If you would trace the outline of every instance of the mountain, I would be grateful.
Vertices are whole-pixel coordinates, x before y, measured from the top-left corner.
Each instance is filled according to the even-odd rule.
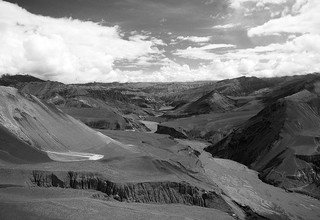
[[[239,211],[235,204],[223,194],[221,189],[205,175],[195,151],[191,148],[175,141],[166,136],[154,134],[132,132],[123,134],[128,141],[124,143],[101,133],[103,130],[95,131],[61,111],[53,105],[44,102],[32,95],[22,93],[13,88],[0,86],[0,99],[1,103],[0,116],[0,161],[1,167],[0,186],[16,186],[25,187],[29,185],[41,187],[54,187],[95,190],[115,200],[131,202],[168,204],[172,203],[192,205],[220,210],[230,216]]]
[[[312,74],[302,75],[288,77],[288,78],[275,86],[269,91],[266,93],[262,94],[259,98],[261,100],[265,103],[271,103],[275,101],[300,92],[304,90],[307,90],[317,94],[319,93],[319,88],[320,74],[316,73]]]
[[[21,76],[10,76],[11,81],[15,80],[13,86],[19,89],[21,92],[34,95],[42,100],[55,105],[66,113],[94,128],[105,129],[115,129],[119,130],[132,129],[145,131],[149,130],[139,120],[139,115],[149,115],[148,110],[143,109],[134,103],[131,103],[130,98],[116,90],[103,87],[78,85],[67,85],[57,82],[37,80],[36,78],[26,78],[29,80],[23,80],[27,77],[23,75]]]
[[[215,143],[219,141],[229,134],[235,129],[239,126],[257,113],[257,110],[252,110],[250,111],[238,111],[219,113],[215,113],[196,115],[176,119],[163,122],[159,124],[156,133],[164,134],[168,134],[173,137],[180,138],[199,139],[208,141],[212,143]]]
[[[220,113],[229,111],[236,108],[236,102],[233,100],[229,98],[214,91],[212,91],[197,100],[175,108],[175,109],[164,114],[163,117],[170,118],[174,118],[185,117],[195,115],[205,114],[212,113]]]
[[[247,78],[195,84],[183,84],[176,90],[196,88],[204,92],[203,86],[221,85],[220,90],[214,89],[173,109],[161,98],[166,86],[159,83],[113,83],[107,84],[97,83],[70,85],[50,81],[18,82],[11,84],[17,88],[0,87],[0,197],[0,205],[5,211],[0,213],[0,219],[8,219],[15,211],[17,219],[24,215],[45,218],[60,218],[55,214],[50,216],[50,210],[61,210],[63,218],[69,214],[74,215],[75,211],[68,208],[70,203],[77,211],[83,207],[105,210],[116,218],[126,216],[153,218],[155,213],[161,218],[167,213],[170,217],[203,219],[196,213],[200,213],[208,219],[213,216],[224,219],[305,219],[319,219],[319,200],[310,197],[319,198],[319,176],[320,84],[316,74],[277,79],[256,79]],[[157,132],[153,133],[140,129],[139,120],[153,128],[158,125]],[[242,82],[241,90],[224,87],[229,82]],[[103,216],[105,212],[95,211],[92,217]],[[164,118],[170,112],[181,118]],[[187,208],[183,205],[188,205],[189,212],[180,213]],[[159,203],[166,211],[160,210]],[[258,82],[267,82],[264,86]]]
[[[71,160],[83,160],[81,159],[100,157],[94,153],[92,149],[97,149],[105,147],[115,148],[119,147],[117,143],[95,131],[56,108],[52,105],[44,103],[34,96],[18,92],[18,90],[13,88],[0,86],[0,100],[2,104],[0,114],[1,141],[0,145],[1,149],[1,160],[9,162],[17,162],[22,163],[41,162],[55,160],[63,160],[68,157]]]
[[[44,80],[42,80],[33,76],[29,75],[11,75],[5,74],[0,77],[0,85],[5,86],[13,86],[17,85],[21,83],[38,82],[44,82]]]
[[[270,82],[266,80],[255,77],[239,77],[241,78],[229,79],[220,81],[194,88],[185,90],[162,98],[170,105],[176,106],[175,108],[166,112],[163,116],[165,118],[177,118],[186,117],[194,115],[227,112],[245,105],[256,102],[255,99],[260,95],[268,91],[276,85],[278,81],[274,82]]]
[[[320,132],[319,98],[313,98],[305,102],[288,97],[287,99],[281,99],[267,106],[255,116],[251,118],[241,126],[225,138],[219,142],[206,148],[206,150],[216,157],[231,159],[246,165],[253,169],[257,170],[264,181],[289,190],[301,192],[319,198],[319,184],[320,184],[318,159],[320,154],[319,149],[319,130]]]
[[[168,134],[174,137],[181,138],[190,138],[203,139],[215,143],[219,141],[242,123],[262,109],[264,105],[262,101],[259,99],[261,95],[266,93],[270,88],[266,87],[274,84],[255,77],[242,77],[234,79],[219,81],[212,85],[199,87],[193,90],[201,91],[200,95],[207,90],[211,90],[194,101],[192,98],[194,93],[189,93],[191,99],[186,103],[182,102],[172,110],[168,110],[160,117],[168,120],[158,125],[157,133]],[[186,94],[191,91],[185,91]],[[232,94],[237,96],[229,96]]]
[[[200,98],[213,91],[222,95],[229,96],[245,96],[259,90],[268,88],[273,86],[277,83],[272,83],[266,80],[255,77],[238,77],[240,78],[229,79],[213,82],[200,86],[193,88],[188,89],[178,92],[171,94],[164,95],[163,98],[166,102],[170,104],[170,102],[174,104],[177,103],[187,103],[195,101]]]

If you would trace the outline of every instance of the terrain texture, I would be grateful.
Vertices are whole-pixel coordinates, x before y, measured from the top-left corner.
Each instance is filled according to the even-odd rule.
[[[245,77],[214,82],[172,83],[97,83],[66,85],[58,82],[46,81],[28,75],[4,76],[0,78],[0,219],[107,219],[152,219],[320,219],[320,166],[319,162],[320,118],[320,76],[315,74],[265,79]]]

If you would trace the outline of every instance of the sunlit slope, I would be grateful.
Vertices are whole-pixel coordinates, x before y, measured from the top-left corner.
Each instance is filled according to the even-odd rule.
[[[131,150],[126,148],[126,146],[91,129],[79,121],[67,115],[51,105],[42,102],[37,98],[33,96],[20,93],[15,88],[5,87],[0,87],[0,99],[1,105],[0,110],[1,154],[2,159],[13,162],[21,161],[34,162],[48,159],[46,155],[55,160],[66,160],[101,159],[103,155],[99,155],[99,151],[105,152],[107,147],[109,153],[115,155],[118,153],[122,155],[127,152],[131,154]]]

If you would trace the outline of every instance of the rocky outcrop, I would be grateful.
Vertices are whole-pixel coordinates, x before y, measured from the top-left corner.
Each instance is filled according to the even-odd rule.
[[[91,189],[103,192],[108,196],[119,201],[124,202],[153,203],[166,204],[175,203],[219,209],[232,215],[232,210],[222,196],[222,191],[208,191],[191,185],[185,182],[151,182],[129,183],[119,183],[113,182],[93,173],[79,173],[75,172],[61,173],[56,174],[45,171],[33,171],[30,180],[32,184],[41,187],[56,187],[80,189]]]
[[[184,131],[182,130],[184,129],[178,130],[176,128],[164,126],[165,125],[158,124],[157,131],[154,133],[163,134],[167,134],[171,136],[172,137],[176,138],[180,138],[184,139],[188,138],[188,137]]]

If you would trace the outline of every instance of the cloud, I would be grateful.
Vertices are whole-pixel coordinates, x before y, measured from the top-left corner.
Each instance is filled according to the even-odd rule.
[[[110,74],[113,74],[114,62],[122,59],[129,60],[133,60],[143,56],[161,53],[155,45],[165,45],[161,40],[154,38],[150,39],[142,35],[136,35],[130,36],[128,40],[122,39],[118,26],[108,27],[89,21],[84,21],[68,18],[59,18],[59,19],[32,14],[17,5],[6,2],[0,1],[0,73],[8,73],[12,74],[21,73],[31,73],[43,78],[65,82],[85,82],[98,80],[103,81],[109,81]]]
[[[236,23],[228,23],[230,24],[220,25],[213,26],[214,29],[229,29],[234,28],[240,26],[240,23],[234,24]]]
[[[251,75],[263,77],[269,77],[299,74],[303,74],[307,72],[316,72],[320,71],[320,45],[320,35],[307,34],[296,38],[283,44],[273,44],[235,51],[216,56],[216,60],[225,64],[237,72],[238,76],[245,75]]]
[[[294,38],[282,44],[276,43],[265,46],[258,46],[253,48],[243,49],[235,49],[222,53],[216,53],[213,51],[203,50],[192,48],[180,51],[177,55],[190,58],[199,59],[206,59],[211,62],[206,65],[202,65],[196,69],[185,69],[186,73],[190,78],[184,77],[185,80],[197,78],[201,80],[209,79],[214,80],[244,76],[273,77],[298,74],[304,74],[310,72],[320,72],[320,35],[308,34],[307,34]],[[167,67],[167,71],[171,68]]]
[[[277,5],[286,3],[289,0],[230,0],[230,6],[233,8],[238,9],[244,7],[245,4],[250,3],[255,3],[257,7],[262,7],[266,5],[267,4],[273,4]]]
[[[153,37],[152,36],[150,40],[154,43],[154,45],[164,46],[167,46],[167,44],[161,39]]]
[[[276,43],[265,46],[258,46],[253,48],[243,49],[235,49],[222,53],[217,53],[213,51],[203,49],[196,52],[188,50],[181,51],[177,55],[194,59],[205,59],[208,63],[192,69],[188,64],[179,64],[167,58],[163,58],[163,66],[157,71],[147,74],[142,71],[126,71],[116,70],[114,79],[120,78],[122,82],[149,81],[161,81],[163,82],[178,81],[213,80],[219,80],[244,76],[274,77],[315,72],[320,72],[320,35],[307,34],[295,38],[282,44]],[[216,48],[216,45],[209,45],[203,48]]]
[[[270,40],[269,36],[274,35],[280,35],[285,33],[287,37],[287,42],[283,43],[274,43],[264,46],[257,46],[253,48],[243,49],[216,55],[216,57],[210,56],[218,62],[218,66],[223,64],[233,70],[233,74],[244,75],[251,75],[263,77],[283,76],[284,75],[303,74],[309,72],[320,72],[320,66],[320,34],[320,21],[317,14],[320,10],[320,2],[316,0],[287,0],[291,3],[284,8],[283,12],[279,13],[280,17],[266,21],[264,24],[252,28],[248,30],[248,36],[252,38],[256,36],[263,36]],[[260,1],[259,4],[281,4],[285,2],[281,1],[271,1]],[[244,1],[232,1],[239,3],[242,8],[248,2],[254,3],[259,1]]]
[[[204,2],[205,5],[209,5],[215,3],[215,0],[207,0]]]
[[[215,54],[210,51],[212,50],[219,49],[234,48],[235,46],[236,45],[226,44],[210,44],[205,46],[199,47],[189,47],[185,49],[180,49],[176,50],[173,54],[181,57],[187,58],[194,59],[211,60],[217,56]]]
[[[292,4],[275,18],[263,24],[248,30],[248,36],[252,38],[256,36],[265,36],[269,43],[273,38],[268,35],[278,35],[284,33],[288,34],[287,42],[241,49],[234,44],[210,44],[214,38],[210,36],[179,36],[173,40],[173,35],[163,39],[152,37],[152,32],[140,32],[122,33],[119,26],[108,26],[88,21],[84,21],[68,18],[54,18],[36,15],[32,14],[20,7],[0,0],[0,73],[27,73],[47,79],[60,81],[68,83],[95,81],[113,81],[126,82],[149,81],[176,81],[215,80],[243,76],[257,76],[266,77],[299,74],[320,71],[320,28],[318,16],[319,4],[316,0],[290,0]],[[285,1],[265,0],[233,0],[234,6],[244,7],[248,4],[255,5],[281,4]],[[222,22],[226,25],[216,25],[213,29],[227,29],[239,25],[237,19]],[[193,46],[181,49],[177,49],[175,44],[178,39]],[[232,10],[237,15],[244,11]],[[189,60],[193,64],[191,68],[188,64]],[[171,38],[173,44],[167,45]],[[185,57],[188,62],[182,61]],[[283,10],[282,6],[277,9]],[[241,25],[246,23],[241,21]]]
[[[297,0],[295,4],[292,7],[292,15],[291,13],[276,19],[273,19],[267,22],[262,25],[252,28],[248,32],[248,36],[252,37],[255,36],[261,36],[272,35],[282,33],[297,33],[306,34],[304,33],[320,34],[320,21],[319,17],[320,5],[320,1],[316,0]]]
[[[288,34],[288,38],[286,42],[282,43],[273,43],[263,46],[255,46],[251,48],[237,49],[236,45],[228,44],[210,44],[200,47],[194,47],[190,46],[184,49],[177,49],[173,51],[173,55],[206,63],[193,68],[186,64],[180,64],[167,58],[160,70],[147,74],[143,74],[139,75],[141,80],[160,81],[179,81],[208,80],[218,80],[243,76],[273,77],[298,74],[303,74],[311,72],[320,72],[320,37],[317,12],[319,11],[317,0],[296,0],[291,2],[290,8],[286,8],[284,13],[279,13],[280,18],[265,22],[266,24],[274,22],[273,25],[254,28],[249,29],[249,37],[259,36],[278,35],[284,32]],[[247,4],[276,4],[284,4],[284,1],[258,1],[255,0],[251,1],[239,1],[241,8]],[[227,28],[233,25],[220,25],[219,28]],[[127,73],[128,80],[132,80],[129,73]],[[269,42],[273,38],[267,38]],[[256,30],[255,34],[252,30]],[[278,7],[283,9],[284,7]]]
[[[164,58],[162,62],[164,65],[157,71],[147,73],[141,70],[135,71],[125,71],[118,69],[114,70],[110,76],[110,81],[131,82],[183,82],[188,81],[211,80],[221,80],[227,78],[232,78],[240,76],[238,70],[234,68],[234,65],[229,65],[232,63],[223,62],[219,60],[214,60],[208,65],[201,65],[196,68],[192,68],[187,64],[180,64],[168,58]]]
[[[195,36],[185,36],[187,37],[182,36],[178,36],[177,39],[180,40],[189,41],[197,43],[200,43],[209,42],[211,38],[210,36],[201,37]]]

